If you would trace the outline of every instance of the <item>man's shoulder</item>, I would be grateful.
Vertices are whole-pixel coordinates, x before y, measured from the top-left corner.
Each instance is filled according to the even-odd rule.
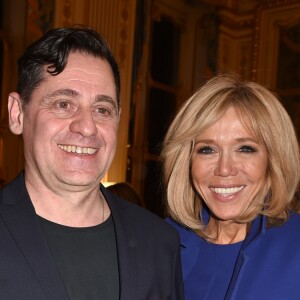
[[[14,204],[19,201],[23,201],[27,194],[27,191],[25,185],[24,176],[24,172],[22,171],[12,180],[5,185],[0,191],[0,203],[5,204],[10,204],[8,205]]]
[[[155,235],[159,232],[159,235],[163,237],[167,236],[170,238],[174,237],[177,241],[178,235],[177,231],[170,225],[166,223],[165,220],[148,210],[138,205],[131,203],[126,200],[114,195],[110,197],[109,201],[113,207],[111,207],[112,213],[114,219],[114,213],[116,213],[125,221],[127,225],[129,224],[144,234]]]
[[[166,223],[164,219],[147,209],[131,203],[126,203],[128,216],[129,214],[131,218],[131,219],[141,225],[149,226],[154,227],[164,228],[165,230],[169,230],[173,231],[174,228],[170,225]]]

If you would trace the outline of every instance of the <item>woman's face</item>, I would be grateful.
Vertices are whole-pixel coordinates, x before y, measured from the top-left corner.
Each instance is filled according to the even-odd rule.
[[[192,157],[191,172],[195,188],[201,196],[215,218],[224,221],[228,221],[232,220],[244,212],[251,204],[255,196],[262,187],[266,176],[267,160],[267,153],[265,147],[257,141],[257,139],[246,130],[237,113],[235,107],[230,107],[220,119],[201,134],[196,139]]]

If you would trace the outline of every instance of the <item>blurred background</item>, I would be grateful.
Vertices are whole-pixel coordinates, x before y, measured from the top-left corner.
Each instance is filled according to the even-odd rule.
[[[200,87],[203,82],[220,72],[237,72],[247,79],[253,80],[265,85],[277,93],[291,116],[299,136],[300,124],[300,0],[94,0],[0,0],[0,31],[0,185],[3,186],[14,177],[23,167],[22,139],[11,134],[8,127],[7,104],[7,94],[16,89],[17,77],[16,62],[26,46],[51,28],[81,24],[95,28],[107,39],[120,66],[122,112],[116,156],[110,169],[103,180],[104,183],[128,182],[141,198],[146,208],[163,217],[163,194],[159,156],[162,140],[170,122],[182,103]]]

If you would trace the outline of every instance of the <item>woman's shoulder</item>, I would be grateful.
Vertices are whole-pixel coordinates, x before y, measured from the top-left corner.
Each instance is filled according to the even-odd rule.
[[[299,231],[300,225],[300,213],[296,212],[290,212],[289,217],[287,220],[286,225],[292,227],[296,227]]]
[[[172,218],[168,217],[164,220],[169,224],[171,225],[178,231],[180,232],[191,231],[185,227],[174,220]]]
[[[281,225],[277,226],[273,226],[266,231],[272,235],[276,234],[274,235],[284,236],[286,241],[289,237],[291,237],[294,241],[296,236],[299,238],[295,239],[300,242],[300,237],[299,233],[300,227],[300,214],[295,212],[291,212],[286,222]]]
[[[171,218],[166,218],[165,221],[175,228],[178,232],[180,237],[181,245],[185,247],[196,247],[200,245],[203,241],[194,231],[177,222]]]

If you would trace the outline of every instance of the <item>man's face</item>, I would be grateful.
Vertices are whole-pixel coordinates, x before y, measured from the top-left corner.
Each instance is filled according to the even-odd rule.
[[[23,119],[22,131],[24,142],[26,180],[41,180],[52,189],[61,185],[70,190],[75,188],[96,186],[107,171],[114,156],[117,140],[117,131],[120,113],[118,108],[116,96],[116,88],[112,71],[107,61],[91,56],[78,53],[71,53],[66,67],[63,72],[56,76],[45,74],[45,79],[33,93],[29,104],[21,115]]]

